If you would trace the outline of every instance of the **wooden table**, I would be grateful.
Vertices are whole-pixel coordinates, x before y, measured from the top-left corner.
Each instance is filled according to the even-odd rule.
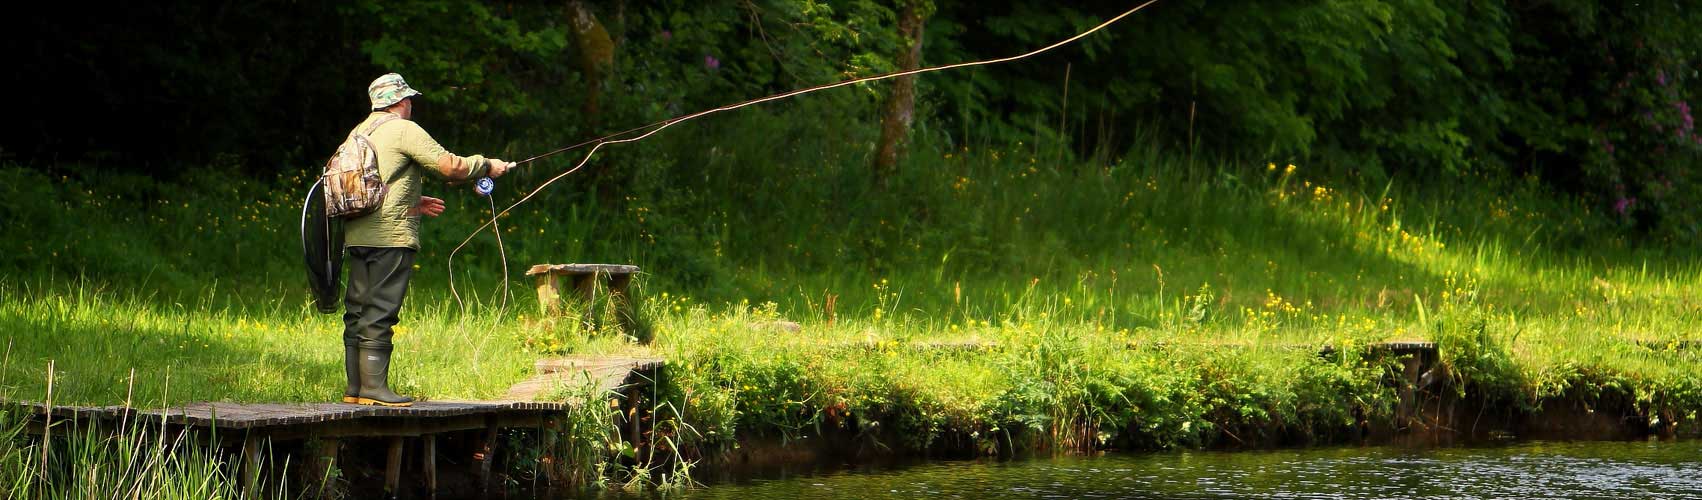
[[[592,312],[599,285],[603,285],[615,307],[621,326],[631,332],[638,327],[635,315],[636,307],[628,293],[628,288],[634,275],[640,271],[639,266],[611,264],[541,264],[533,266],[526,272],[526,276],[536,276],[536,289],[541,312],[547,317],[559,314],[562,308],[562,288],[570,287],[585,307],[583,320],[588,328],[594,325]]]

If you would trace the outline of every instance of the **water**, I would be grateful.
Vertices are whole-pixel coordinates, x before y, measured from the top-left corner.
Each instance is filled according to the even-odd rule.
[[[1488,447],[1415,449],[1392,447],[1348,447],[1261,451],[1118,454],[1089,458],[1036,459],[1002,462],[992,461],[935,462],[897,468],[831,471],[790,475],[773,473],[710,486],[687,493],[683,498],[752,500],[884,498],[970,499],[1139,498],[1474,499],[1702,499],[1702,441],[1678,442],[1530,442]]]

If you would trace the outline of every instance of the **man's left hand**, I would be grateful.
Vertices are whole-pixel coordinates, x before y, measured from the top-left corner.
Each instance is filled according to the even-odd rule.
[[[410,210],[410,215],[423,215],[431,217],[436,217],[443,213],[446,207],[445,203],[442,199],[426,196],[422,196],[419,202],[414,208]]]

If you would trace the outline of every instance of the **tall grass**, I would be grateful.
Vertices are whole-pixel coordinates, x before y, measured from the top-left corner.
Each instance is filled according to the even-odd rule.
[[[239,498],[242,492],[234,461],[221,456],[218,433],[201,431],[174,431],[129,419],[98,421],[59,418],[45,421],[40,436],[31,436],[32,420],[28,409],[8,403],[0,406],[0,497],[54,499],[112,498],[182,499]],[[259,486],[276,498],[286,498],[287,490],[279,485],[262,482]],[[264,498],[268,496],[256,490],[245,498]]]

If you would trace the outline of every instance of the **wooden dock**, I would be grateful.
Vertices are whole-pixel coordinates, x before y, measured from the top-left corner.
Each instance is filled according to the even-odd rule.
[[[338,462],[342,441],[355,439],[387,445],[385,457],[384,492],[388,498],[402,493],[401,471],[404,465],[404,448],[415,450],[425,498],[436,498],[438,490],[439,436],[450,436],[469,441],[480,495],[490,492],[492,467],[501,430],[511,429],[548,429],[553,417],[577,404],[604,404],[602,399],[595,401],[536,401],[541,396],[584,392],[562,392],[559,387],[593,384],[592,390],[621,402],[623,415],[639,415],[643,387],[654,381],[664,360],[656,358],[618,357],[569,357],[538,361],[537,375],[511,388],[504,401],[422,401],[408,407],[367,406],[338,403],[250,403],[202,402],[161,409],[139,409],[122,406],[55,406],[26,402],[11,403],[31,414],[38,431],[67,422],[110,429],[131,425],[177,433],[194,430],[215,432],[220,436],[236,436],[242,439],[224,442],[221,446],[239,445],[246,490],[255,491],[270,449],[279,449],[278,443],[311,442],[313,446],[299,446],[303,450],[317,450],[312,457],[295,457],[291,463],[307,463],[316,470],[325,470]],[[631,417],[627,440],[637,439],[639,419]]]

